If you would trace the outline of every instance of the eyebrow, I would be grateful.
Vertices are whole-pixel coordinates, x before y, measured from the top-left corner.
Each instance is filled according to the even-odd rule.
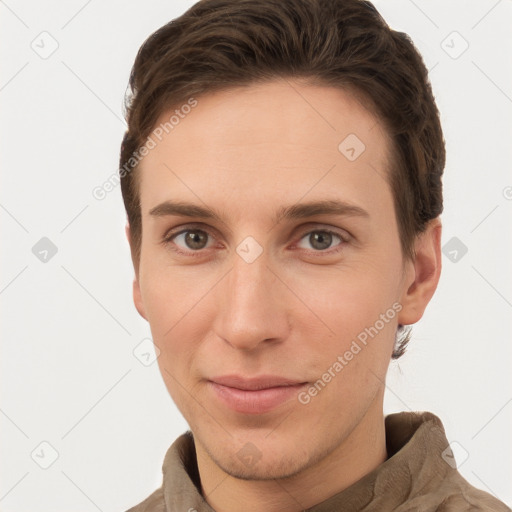
[[[322,200],[305,203],[300,203],[287,206],[281,206],[274,216],[273,222],[277,224],[283,220],[301,219],[319,215],[356,216],[366,218],[370,217],[368,212],[359,206],[338,200]],[[191,203],[171,201],[167,200],[152,208],[148,213],[152,216],[159,217],[175,215],[177,216],[210,219],[216,220],[223,223],[221,215],[213,209],[195,204]]]

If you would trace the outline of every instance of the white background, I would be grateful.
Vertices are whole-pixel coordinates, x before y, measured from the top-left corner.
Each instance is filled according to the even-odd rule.
[[[146,368],[132,352],[151,331],[137,313],[131,301],[132,268],[124,232],[125,219],[119,186],[99,202],[91,192],[116,172],[120,142],[125,129],[121,105],[136,51],[148,35],[192,5],[193,1],[22,1],[0,1],[2,67],[0,76],[2,176],[0,219],[3,237],[1,256],[0,297],[2,312],[2,377],[0,510],[4,511],[123,511],[144,499],[161,484],[161,467],[166,449],[187,427],[164,388],[156,363]],[[449,441],[456,441],[461,473],[472,483],[512,505],[512,437],[511,316],[512,300],[511,243],[512,177],[510,172],[512,129],[512,2],[508,0],[454,1],[382,0],[375,3],[392,27],[410,34],[425,58],[442,116],[448,154],[444,183],[445,203],[443,245],[456,236],[469,250],[455,264],[445,255],[441,283],[426,314],[414,331],[414,337],[405,356],[390,367],[385,413],[404,410],[430,410],[443,419]],[[31,250],[42,237],[48,237],[59,251],[44,264]],[[42,443],[46,441],[59,453],[56,461],[46,470],[36,463],[50,462],[51,449]],[[49,51],[58,42],[57,50],[45,60],[35,52]],[[470,47],[457,58],[452,58],[464,48],[464,39]]]

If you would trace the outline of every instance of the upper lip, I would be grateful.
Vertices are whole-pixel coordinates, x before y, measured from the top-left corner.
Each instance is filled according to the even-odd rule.
[[[225,386],[245,390],[259,390],[277,387],[297,385],[306,383],[302,381],[271,375],[263,375],[258,377],[248,378],[236,375],[228,375],[224,376],[221,376],[208,379],[213,382]]]

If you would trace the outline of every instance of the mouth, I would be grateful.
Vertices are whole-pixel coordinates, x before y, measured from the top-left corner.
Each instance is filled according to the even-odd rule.
[[[238,413],[247,414],[262,414],[270,411],[287,402],[298,394],[303,387],[308,386],[307,382],[277,376],[267,375],[249,379],[240,376],[232,375],[212,378],[208,381],[208,385],[217,401]]]

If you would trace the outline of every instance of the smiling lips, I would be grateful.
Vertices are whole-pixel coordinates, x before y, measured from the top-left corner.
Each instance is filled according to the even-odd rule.
[[[217,399],[234,411],[246,414],[261,414],[270,411],[296,395],[308,383],[276,376],[268,375],[248,379],[234,374],[228,376],[214,377],[208,381],[208,385],[212,390]]]

